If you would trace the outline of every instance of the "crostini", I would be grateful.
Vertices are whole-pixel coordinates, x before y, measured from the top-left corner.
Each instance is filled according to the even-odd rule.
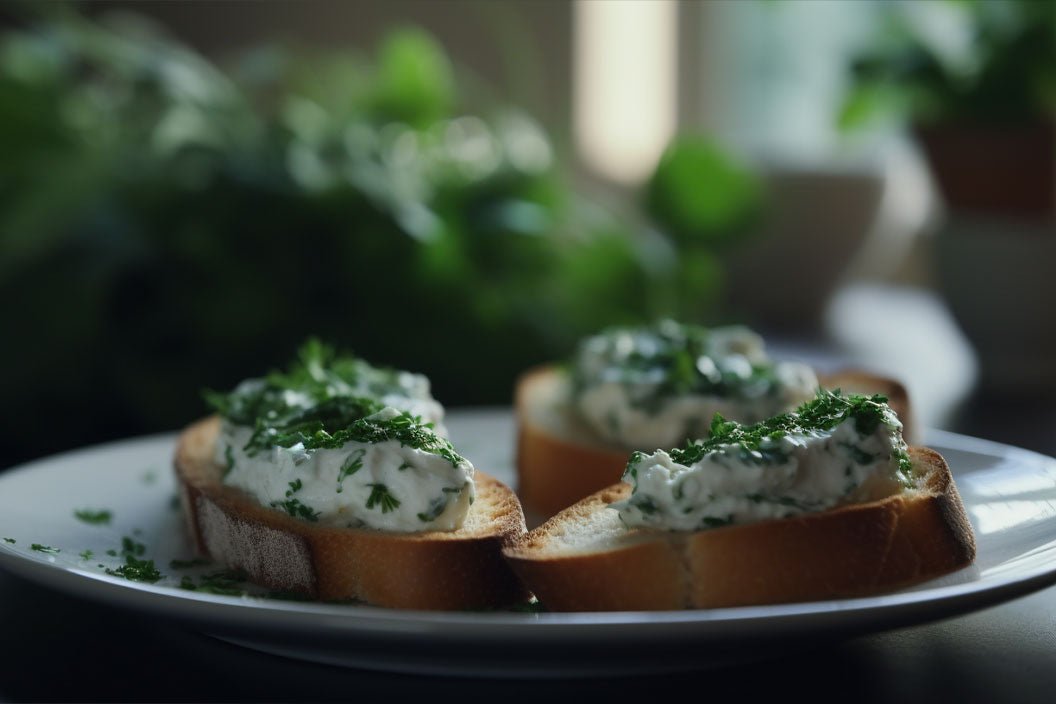
[[[473,467],[433,426],[442,422],[443,409],[428,393],[428,382],[417,374],[377,368],[314,343],[302,348],[301,357],[288,371],[245,381],[230,393],[209,393],[216,415],[190,425],[179,437],[174,460],[186,523],[198,551],[218,562],[244,572],[254,583],[323,600],[353,600],[380,606],[419,609],[471,609],[507,606],[524,600],[527,594],[501,556],[501,548],[526,531],[519,500],[507,486]]]
[[[505,549],[506,557],[546,609],[556,611],[654,610],[745,606],[871,595],[921,582],[969,565],[976,557],[973,531],[946,461],[935,450],[905,446],[898,419],[882,397],[823,393],[798,409],[750,426],[716,419],[709,438],[669,452],[634,453],[626,465],[623,482],[611,485],[564,510]]]

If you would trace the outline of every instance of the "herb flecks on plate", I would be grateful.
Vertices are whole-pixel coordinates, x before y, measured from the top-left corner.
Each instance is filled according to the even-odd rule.
[[[79,509],[74,511],[75,518],[82,522],[93,525],[110,525],[113,515],[110,510]]]
[[[122,548],[121,553],[124,557],[124,563],[116,568],[106,568],[106,573],[115,576],[119,576],[132,581],[150,583],[154,583],[165,577],[156,567],[153,559],[142,559],[146,551],[146,545],[128,536],[123,536],[122,541]],[[108,550],[107,555],[116,556],[117,552],[113,550]]]

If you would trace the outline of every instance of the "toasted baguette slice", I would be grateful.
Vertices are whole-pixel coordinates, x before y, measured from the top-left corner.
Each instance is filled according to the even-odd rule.
[[[379,606],[431,610],[462,610],[505,606],[526,600],[526,592],[501,556],[501,548],[526,531],[522,510],[514,493],[505,485],[478,470],[475,475],[476,497],[463,526],[458,531],[405,534],[365,529],[332,528],[296,519],[278,510],[260,505],[252,496],[221,483],[221,469],[212,459],[220,422],[214,416],[189,426],[180,436],[174,459],[185,519],[198,551],[229,567],[245,571],[251,581],[273,589],[299,592],[321,600],[356,600]]]
[[[946,462],[937,452],[926,448],[910,448],[918,487],[883,499],[795,517],[688,533],[626,528],[608,504],[629,497],[632,488],[626,483],[615,484],[569,507],[504,550],[504,555],[546,609],[558,611],[663,610],[761,605],[869,595],[894,590],[970,565],[976,555],[973,532]]]
[[[602,439],[579,416],[571,404],[571,384],[567,374],[558,367],[549,365],[531,369],[518,379],[515,391],[515,407],[517,427],[516,467],[518,479],[517,492],[533,523],[551,516],[580,499],[620,480],[632,449],[615,445]],[[856,370],[848,370],[819,377],[822,388],[840,388],[846,392],[886,394],[892,408],[903,422],[905,439],[910,443],[916,441],[909,400],[905,387],[895,380]],[[657,448],[636,448],[650,451]]]

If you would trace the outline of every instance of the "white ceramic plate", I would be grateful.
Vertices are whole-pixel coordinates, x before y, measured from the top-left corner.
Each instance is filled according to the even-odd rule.
[[[622,673],[696,668],[765,654],[796,640],[842,637],[945,618],[1008,600],[1056,582],[1056,460],[1017,448],[944,432],[930,432],[927,443],[947,457],[976,532],[979,558],[972,567],[902,592],[877,597],[774,606],[663,613],[623,612],[592,614],[411,612],[362,606],[307,603],[248,596],[220,596],[179,589],[180,577],[210,571],[170,567],[170,561],[192,557],[173,500],[175,494],[170,465],[174,434],[128,440],[55,456],[0,473],[0,567],[58,590],[196,628],[259,649],[322,662],[415,672],[499,675],[552,675]],[[457,447],[479,467],[513,484],[513,425],[508,409],[451,412],[447,423]],[[151,586],[105,573],[121,565],[122,538],[145,545],[143,558],[152,558],[166,577]],[[84,523],[73,514],[81,509],[111,511],[110,524]],[[42,553],[40,545],[59,550]]]

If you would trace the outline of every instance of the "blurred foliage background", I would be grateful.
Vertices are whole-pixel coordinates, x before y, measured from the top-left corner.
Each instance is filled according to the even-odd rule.
[[[286,362],[306,335],[316,335],[378,363],[426,372],[445,405],[509,403],[514,375],[532,364],[566,355],[577,338],[602,326],[672,315],[689,320],[715,320],[723,273],[718,259],[759,215],[765,195],[758,179],[699,134],[674,141],[634,206],[614,213],[572,189],[548,135],[532,118],[507,106],[470,101],[460,90],[460,76],[435,40],[413,27],[389,33],[373,53],[292,51],[278,46],[260,46],[219,67],[132,15],[92,22],[62,5],[21,10],[16,28],[0,37],[0,315],[5,417],[0,442],[4,465],[102,439],[177,428],[204,412],[200,388],[223,388]]]

